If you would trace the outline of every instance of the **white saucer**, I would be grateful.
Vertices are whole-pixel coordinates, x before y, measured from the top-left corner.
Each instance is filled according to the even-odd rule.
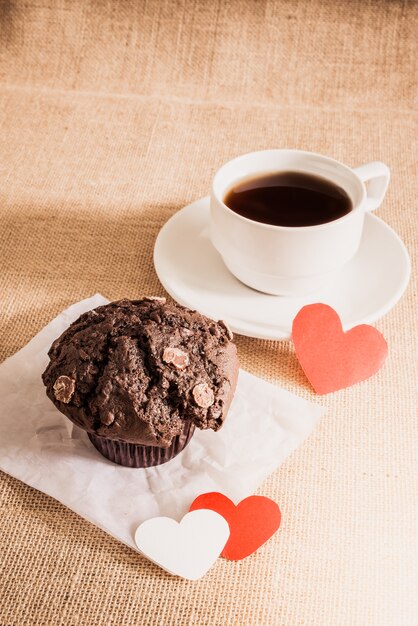
[[[390,227],[373,214],[366,214],[363,235],[359,251],[351,261],[341,270],[334,283],[308,296],[300,297],[273,296],[261,293],[244,285],[229,272],[209,239],[209,198],[205,197],[181,209],[163,226],[156,240],[154,251],[154,265],[160,281],[169,294],[179,303],[196,310],[215,320],[222,319],[238,334],[265,339],[286,339],[290,337],[293,318],[303,305],[314,302],[328,303],[339,313],[345,330],[361,323],[369,323],[378,319],[390,310],[400,298],[408,283],[410,272],[410,262],[408,253],[402,241]]]

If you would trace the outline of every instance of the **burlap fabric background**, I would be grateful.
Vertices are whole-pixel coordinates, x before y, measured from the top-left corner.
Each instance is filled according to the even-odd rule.
[[[238,153],[268,147],[293,147],[323,152],[354,165],[380,158],[392,168],[391,188],[378,214],[397,230],[413,254],[417,247],[417,60],[418,4],[406,1],[347,0],[329,1],[164,1],[0,0],[0,228],[1,360],[16,351],[64,307],[97,291],[112,299],[162,292],[152,265],[153,243],[160,227],[180,207],[208,193],[211,177],[220,164]],[[313,394],[299,368],[291,344],[236,338],[244,369],[327,406],[327,413],[311,437],[259,490],[279,502],[284,516],[281,530],[256,554],[238,563],[219,560],[207,576],[196,584],[173,578],[49,498],[2,473],[0,499],[0,626],[197,625],[413,626],[417,624],[417,564],[416,287],[413,281],[401,302],[376,325],[387,337],[391,354],[383,369],[372,380],[320,399]]]

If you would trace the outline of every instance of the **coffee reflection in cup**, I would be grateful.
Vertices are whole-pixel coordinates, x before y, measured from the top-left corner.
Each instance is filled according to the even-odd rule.
[[[227,191],[223,200],[226,205],[236,213],[248,219],[271,225],[297,227],[310,226],[330,222],[347,214],[353,207],[350,197],[342,187],[322,177],[307,173],[290,171],[284,172],[278,171],[245,178],[233,186]]]

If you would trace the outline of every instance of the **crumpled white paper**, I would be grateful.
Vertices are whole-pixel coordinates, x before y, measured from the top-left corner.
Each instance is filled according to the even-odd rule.
[[[222,492],[236,502],[253,493],[264,478],[276,468],[310,433],[324,409],[240,370],[236,393],[224,426],[219,432],[197,430],[185,450],[168,463],[150,469],[131,469],[115,465],[100,455],[89,441],[87,435],[57,410],[46,395],[41,376],[48,363],[47,352],[52,342],[73,321],[84,312],[107,302],[100,294],[69,307],[36,335],[24,348],[0,365],[0,469],[52,497],[135,550],[134,534],[138,525],[150,517],[164,515],[180,520],[197,495],[211,491]]]

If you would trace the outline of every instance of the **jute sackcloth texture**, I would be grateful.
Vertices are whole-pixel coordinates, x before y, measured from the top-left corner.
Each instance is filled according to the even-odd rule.
[[[417,249],[416,210],[418,194],[417,132],[418,128],[417,3],[397,0],[225,1],[0,0],[0,359],[13,354],[64,307],[98,291],[110,299],[164,293],[153,270],[152,253],[156,235],[166,220],[184,205],[208,193],[211,177],[221,163],[242,152],[271,147],[292,147],[322,152],[354,166],[377,158],[387,163],[393,174],[388,194],[377,214],[399,232],[413,257]],[[194,583],[172,577],[51,499],[2,473],[0,497],[0,626],[178,625],[267,626],[412,626],[417,624],[417,429],[416,425],[417,289],[415,273],[408,290],[396,307],[375,324],[389,342],[389,358],[380,373],[355,387],[320,398],[313,393],[297,363],[291,343],[236,337],[242,366],[253,373],[327,407],[327,413],[306,443],[262,485],[260,492],[279,502],[283,513],[282,528],[260,551],[240,562],[218,561],[204,579]]]

